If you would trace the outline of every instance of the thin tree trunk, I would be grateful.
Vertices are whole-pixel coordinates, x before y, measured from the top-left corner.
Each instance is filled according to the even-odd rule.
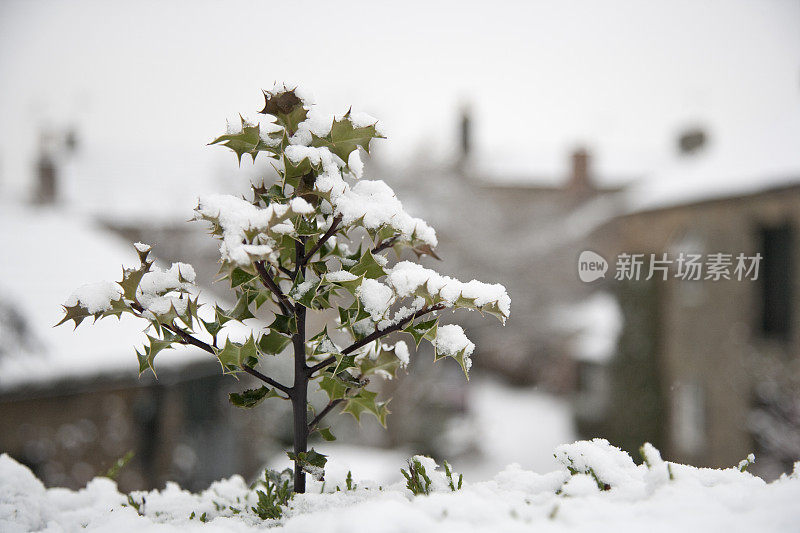
[[[308,430],[307,415],[307,399],[308,379],[305,349],[305,336],[306,308],[298,303],[295,307],[295,312],[297,331],[293,338],[294,352],[294,381],[292,402],[294,430],[294,452],[296,456],[307,451]],[[294,492],[299,493],[305,493],[306,477],[298,461],[296,459],[294,471]],[[296,242],[296,258],[297,262],[296,273],[304,274],[304,268],[301,263],[305,253],[305,240],[303,237],[301,242]]]

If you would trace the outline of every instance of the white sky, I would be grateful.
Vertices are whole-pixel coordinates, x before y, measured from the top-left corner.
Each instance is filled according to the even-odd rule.
[[[473,104],[478,147],[511,172],[551,173],[560,171],[569,149],[582,142],[594,149],[602,173],[635,176],[661,167],[673,156],[676,131],[692,123],[708,127],[713,144],[753,135],[768,139],[772,136],[800,133],[800,1],[677,1],[417,2],[224,2],[4,0],[0,4],[0,195],[20,195],[26,187],[40,125],[77,122],[86,150],[113,158],[163,159],[165,152],[204,161],[213,150],[204,144],[224,130],[226,117],[261,109],[260,89],[280,79],[301,82],[328,112],[341,111],[352,105],[379,118],[389,136],[381,151],[387,157],[437,157],[453,147],[457,112],[463,101]],[[230,168],[236,167],[234,157],[224,154]]]

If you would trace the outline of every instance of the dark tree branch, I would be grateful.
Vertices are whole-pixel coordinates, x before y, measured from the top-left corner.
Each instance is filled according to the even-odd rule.
[[[379,242],[372,251],[373,254],[376,254],[380,252],[393,246],[399,238],[399,234]]]
[[[337,215],[333,220],[330,227],[323,236],[319,239],[315,245],[302,259],[302,264],[305,265],[323,245],[327,241],[335,234],[342,219],[342,215]]]
[[[292,337],[294,356],[294,381],[292,396],[294,454],[298,455],[307,452],[307,444],[309,432],[307,425],[307,394],[309,377],[307,373],[306,354],[305,349],[306,307],[298,303],[294,309],[297,331]],[[305,276],[305,267],[303,261],[307,237],[301,236],[295,243],[295,280],[300,276]],[[304,493],[306,482],[305,474],[298,460],[295,460],[294,491],[298,493]]]
[[[308,425],[308,429],[309,433],[313,431],[322,419],[333,409],[339,404],[345,400],[343,399],[338,399],[334,400],[331,400],[323,410],[318,414],[314,418]]]
[[[287,275],[289,277],[293,280],[294,280],[294,272],[285,267],[281,265],[281,266],[278,267],[280,271]]]
[[[182,339],[184,344],[192,345],[216,356],[216,352],[212,346],[205,342],[198,339],[180,327],[174,324],[160,324],[163,328],[177,335]],[[284,392],[291,397],[292,395],[292,389],[262,374],[251,367],[243,365],[243,370],[259,379]],[[136,303],[132,307],[141,314],[145,310],[140,306]]]
[[[249,374],[266,383],[280,390],[285,393],[291,398],[293,397],[293,389],[284,385],[265,375],[259,372],[253,368],[247,365],[242,365],[242,369]]]
[[[183,339],[184,343],[198,347],[216,356],[216,352],[212,346],[198,339],[174,324],[170,325],[166,324],[162,324],[162,327],[174,333]]]
[[[294,307],[280,288],[270,275],[263,261],[255,262],[256,269],[264,286],[272,292],[278,298],[278,304],[285,315],[290,315],[294,313]]]
[[[430,313],[444,309],[444,304],[440,303],[422,309],[405,319],[382,330],[376,330],[366,337],[352,344],[340,352],[346,355],[368,344],[404,327],[415,319]],[[330,356],[321,362],[308,368],[307,371],[309,376],[331,364],[336,361],[336,356]]]

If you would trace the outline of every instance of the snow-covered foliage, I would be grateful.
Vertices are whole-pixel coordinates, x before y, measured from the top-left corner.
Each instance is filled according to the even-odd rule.
[[[212,141],[234,150],[239,160],[248,153],[254,161],[260,153],[272,159],[279,176],[278,182],[252,185],[252,199],[220,194],[200,196],[194,218],[210,224],[211,234],[220,241],[221,275],[228,280],[236,302],[232,308],[205,305],[196,294],[194,269],[186,263],[175,263],[165,272],[153,265],[148,244],[135,244],[140,266],[124,269],[121,282],[99,282],[82,288],[66,301],[64,322],[131,314],[150,323],[143,352],[137,350],[140,372],[154,369],[154,359],[162,350],[188,344],[215,355],[226,373],[248,372],[266,385],[230,395],[235,406],[251,409],[272,396],[291,401],[294,414],[295,491],[304,492],[305,472],[321,479],[326,458],[307,446],[307,437],[317,430],[326,441],[335,439],[329,428],[319,425],[325,415],[338,406],[358,419],[367,412],[385,426],[388,400],[379,400],[377,392],[367,388],[371,380],[390,379],[412,362],[406,342],[384,343],[385,336],[399,331],[408,334],[417,347],[424,340],[433,344],[436,359],[452,357],[468,376],[475,347],[459,325],[439,325],[438,313],[446,309],[469,309],[493,315],[504,323],[510,314],[510,299],[503,285],[471,281],[465,283],[407,260],[390,265],[389,249],[400,260],[402,253],[435,256],[436,233],[425,221],[406,212],[390,187],[381,180],[364,180],[360,151],[368,153],[371,141],[382,136],[373,117],[357,113],[326,117],[318,113],[297,89],[280,84],[265,93],[264,119],[240,118],[240,125],[228,124],[227,133]],[[289,387],[256,370],[262,357],[281,354],[290,344],[293,348],[295,380]],[[336,344],[325,326],[321,331],[307,331],[307,312],[338,310]],[[272,321],[238,341],[219,334],[224,328],[266,314]],[[330,399],[321,411],[308,414],[308,382],[315,380]]]
[[[202,531],[241,532],[261,530],[300,532],[323,530],[371,533],[425,531],[488,532],[507,531],[653,531],[794,531],[800,519],[800,462],[792,473],[769,483],[736,467],[718,470],[664,462],[657,449],[647,444],[643,447],[644,463],[636,466],[630,456],[600,440],[578,442],[558,448],[565,466],[545,474],[536,474],[511,464],[489,481],[473,483],[427,457],[415,456],[410,460],[425,469],[419,480],[426,490],[410,489],[408,478],[401,478],[400,469],[407,466],[399,462],[393,482],[382,484],[348,475],[321,483],[311,481],[308,494],[297,494],[277,509],[280,517],[263,520],[257,514],[263,486],[251,487],[239,476],[213,483],[205,492],[193,494],[172,483],[160,490],[122,494],[111,479],[96,478],[79,491],[48,489],[26,468],[5,455],[0,456],[0,530],[11,533],[33,531]]]

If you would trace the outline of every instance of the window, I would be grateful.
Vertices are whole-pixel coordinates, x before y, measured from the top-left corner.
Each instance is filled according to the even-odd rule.
[[[760,233],[762,254],[763,258],[761,263],[760,328],[763,336],[783,340],[788,340],[791,332],[793,289],[792,284],[793,229],[788,223],[780,226],[762,228]]]

